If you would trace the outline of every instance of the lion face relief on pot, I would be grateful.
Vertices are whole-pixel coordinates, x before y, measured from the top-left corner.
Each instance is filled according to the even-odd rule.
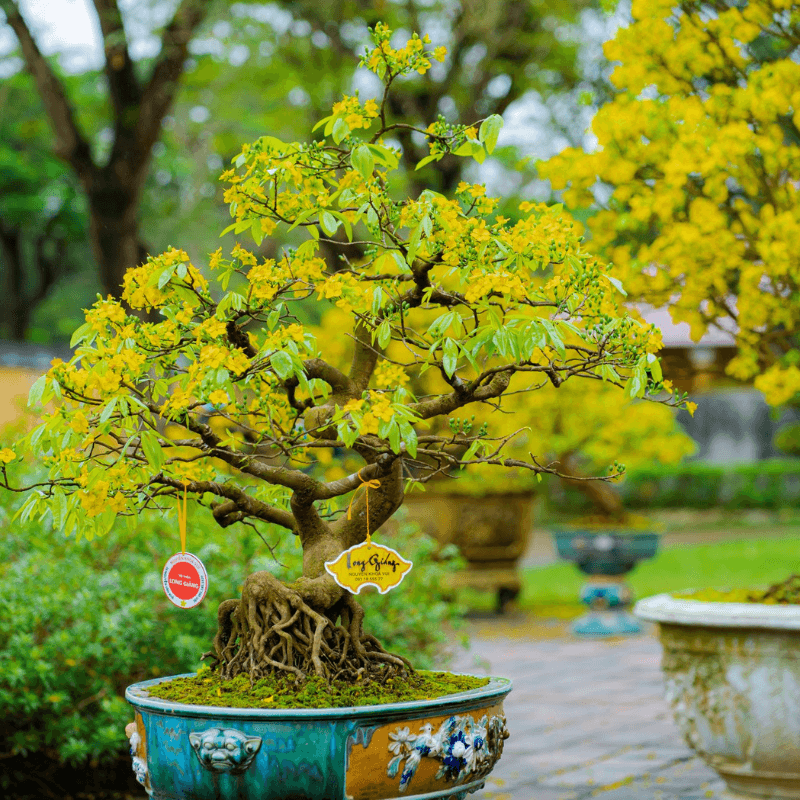
[[[261,747],[261,737],[249,737],[239,731],[228,729],[212,728],[200,733],[189,733],[189,740],[194,751],[203,767],[214,772],[229,772],[233,774],[241,774],[247,770]]]

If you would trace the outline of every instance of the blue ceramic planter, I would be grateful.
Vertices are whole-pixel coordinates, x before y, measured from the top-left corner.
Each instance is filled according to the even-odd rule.
[[[638,561],[656,556],[659,539],[659,534],[648,532],[625,533],[616,531],[598,532],[577,528],[571,529],[559,529],[552,532],[558,555],[563,559],[573,561],[581,572],[589,576],[581,591],[581,601],[589,607],[589,612],[577,620],[572,627],[574,633],[587,636],[616,636],[641,633],[641,627],[628,610],[632,597],[631,593],[621,576],[631,571]]]
[[[492,678],[487,686],[430,700],[339,709],[243,709],[182,704],[151,697],[147,688],[170,677],[130,685],[125,697],[135,708],[135,722],[128,726],[134,770],[150,796],[156,800],[387,800],[398,797],[410,800],[461,800],[481,787],[502,753],[504,739],[508,737],[502,703],[512,687],[509,679]]]

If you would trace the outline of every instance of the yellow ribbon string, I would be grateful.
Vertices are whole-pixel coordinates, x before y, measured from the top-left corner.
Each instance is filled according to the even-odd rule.
[[[377,488],[381,485],[379,479],[372,479],[366,482],[361,476],[361,470],[359,470],[358,475],[362,482],[357,488],[354,493],[349,504],[347,518],[351,520],[351,511],[353,502],[359,490],[363,487],[365,488],[367,536],[366,541],[368,546],[371,546],[371,536],[369,528],[369,511],[368,496],[369,488]]]
[[[178,511],[178,516],[181,544],[181,551],[185,556],[186,550],[186,538],[187,516],[187,492],[188,482],[184,480],[183,512],[181,513],[180,499],[179,499],[177,511]]]

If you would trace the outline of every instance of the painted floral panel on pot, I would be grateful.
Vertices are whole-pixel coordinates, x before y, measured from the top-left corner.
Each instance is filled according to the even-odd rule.
[[[429,717],[411,721],[395,722],[372,728],[361,728],[350,738],[346,778],[346,797],[350,800],[376,800],[380,798],[395,798],[426,796],[439,792],[451,792],[452,798],[480,788],[502,753],[504,740],[509,736],[501,703],[464,714]]]

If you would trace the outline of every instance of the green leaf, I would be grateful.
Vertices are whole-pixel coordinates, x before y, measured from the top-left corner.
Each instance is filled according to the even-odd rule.
[[[411,424],[405,420],[401,420],[399,423],[399,429],[402,441],[411,457],[416,457],[418,441],[416,432]]]
[[[385,146],[371,144],[367,144],[367,146],[377,162],[383,164],[392,170],[397,168],[399,162],[397,154],[392,149]]]
[[[28,407],[33,407],[37,406],[41,403],[43,395],[47,382],[47,377],[42,374],[34,383],[29,391],[28,402]]]
[[[116,408],[118,401],[119,397],[114,397],[107,403],[100,415],[98,420],[99,424],[102,424],[109,420]]]
[[[320,215],[320,226],[325,234],[330,237],[335,234],[339,224],[338,220],[329,212],[323,211]]]
[[[473,458],[476,454],[478,450],[483,444],[481,440],[476,439],[469,447],[461,459],[463,461],[468,461]]]
[[[53,499],[50,506],[53,517],[54,526],[58,530],[62,529],[67,511],[67,500],[62,488],[57,486],[53,492]]]
[[[296,255],[299,259],[312,257],[317,250],[319,245],[317,241],[313,239],[309,239],[299,245],[296,251]]]
[[[375,164],[373,155],[369,148],[366,144],[361,144],[352,151],[351,156],[351,163],[354,169],[360,173],[365,180],[371,177]]]
[[[627,297],[627,293],[624,288],[620,280],[616,278],[606,274],[606,277],[609,281],[622,295]]]
[[[408,264],[401,253],[397,250],[393,250],[389,252],[391,256],[400,270],[404,272],[409,272],[410,268]]]
[[[324,125],[333,118],[330,114],[329,116],[323,118],[316,123],[312,129],[312,132],[316,131],[316,130]]]
[[[663,374],[660,361],[654,354],[647,354],[647,365],[652,375],[655,382],[663,381]]]
[[[306,221],[317,212],[317,209],[309,209],[298,215],[294,222],[288,229],[290,231],[292,230],[300,224]]]
[[[382,322],[378,329],[378,333],[377,337],[379,346],[383,349],[386,348],[391,340],[391,329],[389,320]]]
[[[418,224],[414,230],[408,243],[406,259],[409,263],[413,263],[419,245],[422,232],[422,225]]]
[[[164,288],[164,286],[168,283],[175,273],[177,265],[171,265],[163,270],[160,275],[157,282],[157,287],[159,290]]]
[[[342,118],[338,118],[335,122],[332,130],[334,142],[338,144],[346,137],[349,135],[350,131],[349,127]]]
[[[443,366],[445,373],[448,377],[452,377],[457,367],[458,357],[458,347],[454,339],[448,337],[445,340],[443,348]]]
[[[286,379],[293,374],[293,363],[290,355],[282,351],[276,351],[270,358],[270,362],[277,375],[282,379]]]
[[[158,442],[157,436],[152,431],[144,431],[141,436],[141,442],[142,448],[148,463],[152,468],[156,472],[160,471],[164,461],[164,453]]]
[[[69,346],[73,348],[93,332],[90,323],[87,322],[76,329],[71,338]]]
[[[253,239],[256,245],[261,245],[265,235],[262,229],[261,224],[261,218],[252,219],[252,223],[250,227],[250,231]]]
[[[472,140],[467,140],[460,145],[456,150],[452,151],[453,155],[466,157],[473,156],[477,149],[483,149],[480,144]]]
[[[400,452],[400,443],[401,439],[400,435],[400,431],[396,420],[392,420],[391,426],[389,432],[389,440],[390,446],[393,452],[398,453]]]
[[[500,131],[504,124],[502,117],[495,114],[489,117],[481,123],[478,135],[479,139],[484,145],[488,153],[491,154],[495,148]]]
[[[598,371],[600,375],[604,380],[615,381],[619,381],[619,376],[615,369],[611,366],[607,364],[602,364],[604,365],[599,366]]]
[[[425,157],[418,162],[415,168],[415,172],[433,161],[438,161],[442,159],[442,154],[434,154]]]

